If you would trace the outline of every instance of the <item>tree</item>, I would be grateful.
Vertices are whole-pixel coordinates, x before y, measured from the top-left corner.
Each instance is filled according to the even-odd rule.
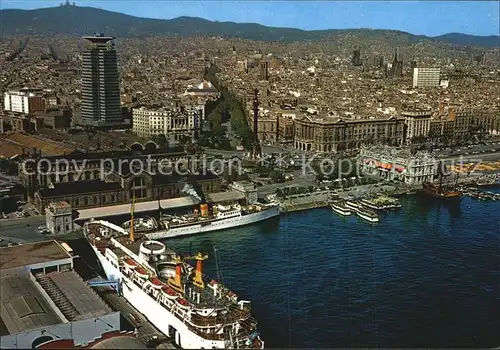
[[[168,140],[164,134],[159,134],[154,137],[153,140],[158,145],[160,149],[165,149],[169,148]]]

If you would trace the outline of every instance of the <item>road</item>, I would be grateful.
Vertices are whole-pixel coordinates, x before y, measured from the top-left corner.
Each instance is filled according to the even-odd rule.
[[[461,159],[465,162],[482,161],[493,161],[500,160],[500,152],[497,152],[493,153],[489,153],[472,155],[452,156],[454,157],[437,158],[444,161],[447,163],[453,162],[458,163]]]
[[[307,175],[302,175],[301,177],[297,177],[293,180],[282,183],[266,185],[257,188],[258,195],[262,197],[271,194],[276,193],[276,189],[291,186],[308,187],[314,185],[315,181],[315,175],[311,174]]]
[[[50,239],[48,235],[43,235],[38,233],[37,229],[39,225],[45,224],[45,216],[32,216],[27,218],[13,219],[0,219],[0,232],[1,238],[7,241],[10,239],[15,242],[21,241],[24,242],[30,242],[43,240]]]

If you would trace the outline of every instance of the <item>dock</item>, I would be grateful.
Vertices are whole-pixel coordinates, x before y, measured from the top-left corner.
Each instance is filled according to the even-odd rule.
[[[99,288],[95,288],[97,292],[106,303],[113,309],[120,312],[123,317],[137,330],[137,338],[143,343],[147,345],[154,339],[157,344],[155,348],[170,349],[177,349],[171,342],[171,340],[155,327],[123,297],[118,295],[111,287],[100,287]]]
[[[108,285],[96,287],[92,287],[97,294],[109,307],[115,311],[119,311],[122,317],[134,328],[137,333],[137,339],[149,348],[172,349],[176,349],[170,338],[165,335],[150,322],[139,312],[123,297],[118,294],[115,289]],[[81,270],[80,277],[88,283],[92,281],[105,281],[100,277],[95,268],[80,255],[80,258],[75,260],[75,270]],[[75,241],[69,240],[77,253],[86,253],[83,251],[79,251],[83,248],[75,246]]]
[[[307,196],[291,199],[287,199],[283,201],[280,205],[282,213],[294,212],[326,207],[328,206],[328,195],[320,194],[322,195],[316,195],[312,194]]]

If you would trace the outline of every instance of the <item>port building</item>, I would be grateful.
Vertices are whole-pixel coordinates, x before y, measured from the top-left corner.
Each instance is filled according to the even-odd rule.
[[[360,169],[363,174],[381,177],[389,181],[400,181],[410,185],[418,185],[423,183],[432,181],[435,171],[435,158],[426,152],[419,152],[413,155],[407,148],[398,148],[383,146],[376,146],[368,148],[362,148],[359,155]]]
[[[54,240],[46,241],[8,247],[0,248],[0,341],[2,349],[56,348],[91,347],[102,341],[115,336],[131,336],[130,332],[122,332],[120,328],[120,313],[111,310],[99,296],[89,287],[75,271],[72,250],[66,243],[60,243]]]

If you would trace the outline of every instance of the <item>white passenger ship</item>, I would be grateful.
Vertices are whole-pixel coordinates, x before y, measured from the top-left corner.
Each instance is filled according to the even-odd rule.
[[[207,204],[201,204],[199,214],[196,209],[193,214],[181,216],[168,216],[161,221],[164,228],[154,232],[149,232],[144,234],[150,239],[163,239],[206,232],[238,227],[255,223],[279,216],[279,205],[273,204],[258,204],[243,206],[238,204],[226,206],[220,205],[214,205],[210,211]]]
[[[202,272],[202,261],[208,259],[206,255],[199,253],[194,256],[182,257],[158,241],[148,240],[142,235],[134,233],[133,217],[129,231],[106,221],[92,220],[84,224],[84,232],[96,255],[108,279],[116,281],[118,291],[156,327],[173,341],[178,347],[190,349],[237,348],[263,349],[264,344],[258,333],[255,320],[251,315],[249,301],[239,300],[237,296],[220,283],[205,276]],[[186,263],[185,260],[196,260],[196,269]]]

